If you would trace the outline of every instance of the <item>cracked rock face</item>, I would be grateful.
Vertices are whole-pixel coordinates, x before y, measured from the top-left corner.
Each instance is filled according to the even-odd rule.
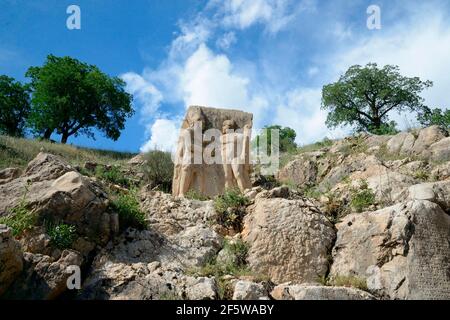
[[[333,253],[333,263],[331,269],[331,276],[355,276],[367,279],[368,289],[379,295],[394,299],[448,299],[450,295],[450,218],[438,204],[424,200],[416,200],[375,211],[350,215],[344,218],[342,222],[337,225],[337,238]]]
[[[4,225],[0,225],[0,296],[4,293],[19,274],[22,270],[23,266],[22,251],[18,242],[13,238],[12,234],[11,229]]]
[[[364,291],[358,289],[346,287],[335,287],[312,285],[301,285],[281,284],[274,288],[271,293],[272,297],[277,300],[375,300],[374,296]]]
[[[325,276],[328,269],[328,255],[334,242],[335,234],[333,226],[321,212],[310,203],[301,199],[291,200],[280,198],[269,198],[257,197],[254,205],[249,208],[249,212],[245,219],[243,234],[243,240],[249,244],[248,262],[253,272],[267,276],[275,283],[290,281],[303,282],[316,282],[320,276]]]
[[[59,157],[45,153],[40,153],[30,163],[22,176],[7,183],[0,185],[0,216],[8,215],[11,209],[15,207],[24,199],[28,208],[37,214],[39,223],[47,219],[75,225],[80,234],[90,237],[98,243],[106,243],[117,228],[116,218],[106,211],[108,204],[107,194],[93,181],[74,171],[74,169]]]

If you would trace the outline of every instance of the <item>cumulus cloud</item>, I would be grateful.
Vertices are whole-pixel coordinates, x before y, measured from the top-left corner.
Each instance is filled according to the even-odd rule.
[[[435,9],[431,11],[423,10],[417,10],[428,14],[419,16],[410,23],[397,25],[380,33],[375,32],[372,36],[361,38],[354,44],[329,59],[330,65],[334,66],[331,71],[336,76],[344,72],[352,65],[359,64],[364,65],[369,62],[375,62],[381,66],[388,64],[399,66],[401,74],[412,77],[417,76],[424,80],[433,80],[434,86],[421,94],[425,99],[425,103],[433,107],[449,108],[449,101],[448,88],[450,88],[450,78],[447,73],[450,68],[450,27],[439,10]],[[393,113],[393,117],[403,128],[412,122],[415,116],[411,113],[407,117]]]
[[[179,125],[178,121],[167,119],[157,119],[148,129],[150,138],[140,149],[141,152],[147,152],[153,150],[161,150],[169,152],[174,153],[178,137]]]
[[[172,149],[176,141],[177,125],[187,106],[194,104],[236,108],[254,113],[255,127],[267,124],[278,124],[294,128],[298,132],[297,142],[303,144],[316,141],[326,137],[337,138],[349,132],[349,127],[331,131],[325,126],[326,112],[320,109],[322,86],[334,81],[352,65],[376,62],[381,65],[390,64],[399,65],[402,74],[433,80],[436,85],[423,95],[430,106],[448,107],[448,89],[450,85],[450,28],[439,8],[432,10],[423,10],[419,7],[408,13],[410,19],[398,19],[390,24],[383,24],[383,29],[378,31],[367,31],[364,24],[360,29],[349,26],[342,17],[334,21],[323,20],[319,25],[316,19],[311,19],[316,33],[326,38],[326,46],[319,40],[308,39],[308,45],[315,46],[310,55],[303,58],[295,52],[292,57],[301,62],[302,68],[294,68],[291,59],[281,59],[278,54],[260,56],[256,59],[237,57],[231,54],[229,48],[236,44],[238,32],[250,27],[260,25],[270,32],[269,41],[255,44],[255,52],[261,52],[274,48],[283,41],[288,42],[295,38],[296,29],[290,31],[286,26],[300,23],[297,13],[316,4],[313,0],[299,2],[287,0],[227,0],[223,1],[211,0],[205,10],[189,23],[179,23],[180,30],[170,47],[167,57],[157,68],[145,70],[142,74],[128,73],[122,77],[127,81],[128,88],[144,106],[144,110],[157,111],[161,102],[178,108],[173,117],[160,117],[149,126],[150,139],[141,149],[146,150],[156,147]],[[401,124],[405,122],[404,116],[392,116]],[[284,30],[286,38],[277,39],[279,30]],[[226,52],[222,53],[215,52],[214,47]],[[272,79],[283,79],[282,84]],[[360,14],[365,15],[365,9]],[[287,44],[283,43],[279,49]]]
[[[126,83],[126,91],[133,95],[138,101],[142,105],[141,112],[142,116],[146,118],[153,115],[158,109],[162,100],[163,100],[163,96],[159,90],[153,85],[145,79],[140,75],[133,72],[122,74],[121,77]]]

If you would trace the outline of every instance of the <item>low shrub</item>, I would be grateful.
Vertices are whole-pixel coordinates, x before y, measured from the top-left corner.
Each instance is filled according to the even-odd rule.
[[[119,223],[122,230],[131,227],[139,229],[143,229],[146,225],[144,213],[140,210],[139,203],[136,193],[133,191],[127,194],[119,194],[114,196],[110,204],[110,210],[116,212],[119,216]]]
[[[109,168],[107,168],[101,165],[98,165],[96,169],[95,175],[101,179],[102,179],[111,183],[123,186],[128,187],[130,186],[130,182],[128,178],[120,171],[119,167],[115,166],[113,166]]]
[[[359,189],[355,188],[351,188],[350,190],[351,196],[351,200],[350,204],[353,209],[357,212],[361,212],[363,211],[372,205],[375,204],[375,195],[372,190],[368,187],[367,181],[363,181],[362,184]]]
[[[62,250],[67,249],[71,247],[76,238],[76,227],[72,225],[62,224],[54,226],[48,226],[47,230],[47,234],[50,236],[51,242],[54,246]]]
[[[142,168],[145,178],[150,185],[157,188],[162,191],[167,192],[171,192],[172,186],[172,182],[174,170],[174,165],[170,153],[158,150],[154,150],[145,154],[144,158],[146,161]]]
[[[225,191],[223,195],[217,196],[214,201],[214,207],[218,215],[218,219],[217,223],[227,228],[231,228],[236,231],[240,232],[242,228],[242,224],[245,213],[245,208],[249,203],[249,199],[244,196],[239,190],[235,189],[230,189]]]

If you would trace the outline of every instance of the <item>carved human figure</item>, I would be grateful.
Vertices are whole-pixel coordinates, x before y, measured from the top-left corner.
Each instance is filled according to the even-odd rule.
[[[245,125],[243,132],[236,132],[236,123],[232,120],[227,120],[223,122],[222,130],[221,143],[222,148],[221,149],[222,161],[225,179],[225,189],[233,188],[237,185],[241,191],[243,191],[251,187],[250,177],[249,152],[250,154],[249,145],[250,136],[251,132],[250,125]]]
[[[181,131],[177,147],[177,152],[175,156],[174,181],[173,188],[173,194],[179,196],[183,196],[190,190],[192,183],[197,176],[199,183],[200,193],[203,193],[205,189],[205,178],[203,172],[203,163],[202,159],[203,151],[203,142],[202,131],[205,124],[205,120],[203,115],[199,109],[187,116],[187,125]]]

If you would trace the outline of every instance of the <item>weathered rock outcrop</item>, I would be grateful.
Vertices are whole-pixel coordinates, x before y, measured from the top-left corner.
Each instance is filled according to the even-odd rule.
[[[78,233],[88,237],[98,243],[105,243],[118,230],[118,220],[116,215],[107,212],[108,200],[104,191],[92,180],[76,172],[59,157],[44,153],[40,153],[28,166],[24,174],[20,177],[0,186],[0,217],[10,214],[11,209],[25,201],[26,206],[38,216],[38,222],[42,223],[45,220],[68,223],[76,226]]]
[[[44,300],[55,299],[67,290],[67,280],[71,274],[69,267],[74,266],[81,266],[83,260],[81,256],[77,251],[65,250],[57,260],[49,256],[38,254],[24,253],[24,259],[25,263],[23,272],[7,292],[7,298],[14,299],[39,300]]]
[[[10,229],[4,225],[0,225],[0,296],[4,293],[15,279],[21,272],[23,267],[23,263],[22,252],[19,243],[13,238],[12,233]]]
[[[332,247],[335,236],[335,232],[332,225],[322,213],[309,201],[299,199],[293,200],[278,198],[265,198],[260,196],[255,199],[255,204],[249,208],[247,217],[245,219],[243,234],[243,240],[249,245],[248,262],[253,271],[270,277],[276,283],[285,281],[310,282],[317,281],[320,276],[324,276],[328,269],[328,253]]]
[[[374,300],[375,297],[364,291],[357,289],[346,287],[335,287],[312,285],[300,285],[282,284],[275,287],[271,293],[272,297],[277,300]]]
[[[235,282],[234,286],[234,290],[232,300],[267,300],[269,299],[268,295],[267,288],[265,288],[263,284],[253,282],[244,280],[240,280]]]
[[[374,212],[368,212],[360,214],[353,214],[346,217],[337,226],[338,231],[336,243],[333,250],[333,262],[331,270],[331,276],[356,276],[366,278],[369,290],[386,297],[397,299],[448,299],[450,295],[450,279],[448,272],[450,265],[450,217],[437,204],[424,200],[417,200],[406,203],[402,203]]]

